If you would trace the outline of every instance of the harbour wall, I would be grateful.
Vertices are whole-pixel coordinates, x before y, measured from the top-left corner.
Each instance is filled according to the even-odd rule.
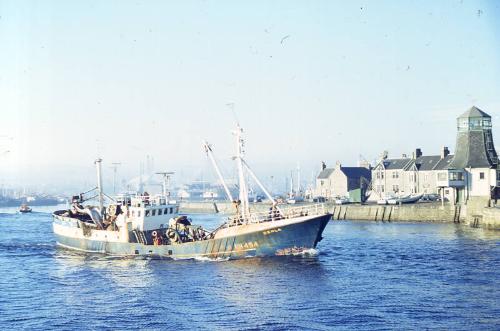
[[[356,220],[390,222],[429,222],[452,223],[459,223],[475,227],[479,227],[491,229],[500,229],[500,208],[488,207],[488,201],[483,199],[470,199],[466,205],[454,205],[450,203],[441,204],[440,202],[433,202],[412,204],[394,205],[382,205],[368,204],[364,205],[356,204],[336,205],[332,203],[325,203],[325,208],[333,215],[332,220]],[[184,213],[215,213],[230,214],[234,213],[234,208],[232,204],[228,202],[180,202],[180,211]],[[271,205],[267,203],[257,203],[252,205],[252,210],[263,212],[269,210]],[[308,204],[298,204],[297,207]]]

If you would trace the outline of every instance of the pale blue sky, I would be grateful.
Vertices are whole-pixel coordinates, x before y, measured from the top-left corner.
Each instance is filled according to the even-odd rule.
[[[66,182],[90,175],[94,158],[99,154],[108,162],[123,162],[122,173],[130,176],[138,171],[139,163],[148,154],[154,156],[156,168],[175,170],[188,180],[208,165],[199,141],[204,137],[214,144],[220,159],[229,158],[232,146],[233,117],[226,104],[233,102],[241,124],[246,129],[248,160],[262,177],[274,176],[284,178],[299,161],[307,179],[323,159],[331,166],[339,159],[346,165],[355,165],[360,154],[371,160],[387,149],[395,157],[421,146],[425,154],[437,154],[443,144],[455,149],[455,118],[474,104],[493,116],[494,136],[498,149],[500,130],[500,1],[474,1],[383,2],[311,1],[0,1],[0,137],[0,146],[12,151],[0,156],[0,173],[4,181],[29,182],[36,173],[42,181]]]

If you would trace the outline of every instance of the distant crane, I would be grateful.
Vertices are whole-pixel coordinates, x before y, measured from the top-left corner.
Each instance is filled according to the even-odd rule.
[[[116,180],[117,168],[122,164],[118,162],[114,162],[112,163],[113,175],[113,194],[116,194]]]

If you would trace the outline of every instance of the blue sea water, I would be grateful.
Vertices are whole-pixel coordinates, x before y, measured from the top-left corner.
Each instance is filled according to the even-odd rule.
[[[52,233],[50,207],[40,207],[31,214],[17,214],[14,209],[0,209],[0,329],[57,329],[72,330],[97,329],[122,330],[129,329],[174,330],[189,329],[224,330],[228,329],[269,330],[297,329],[302,330],[446,329],[461,330],[500,330],[500,232],[490,231],[451,224],[384,223],[347,221],[332,221],[327,227],[317,253],[308,255],[223,261],[179,260],[111,257],[73,252],[56,247]],[[194,215],[194,219],[212,228],[220,223],[220,215]]]

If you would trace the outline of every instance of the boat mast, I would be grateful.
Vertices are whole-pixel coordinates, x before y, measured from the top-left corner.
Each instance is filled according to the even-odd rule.
[[[102,213],[103,207],[103,202],[104,198],[103,195],[102,186],[101,167],[102,159],[98,158],[95,162],[97,170],[97,185],[99,201],[99,212]]]
[[[239,180],[239,198],[241,205],[240,212],[241,210],[241,217],[246,218],[250,213],[249,208],[248,193],[243,170],[243,162],[242,158],[244,153],[243,147],[244,141],[241,136],[243,131],[241,127],[237,123],[237,128],[235,132],[234,132],[236,140],[237,151],[236,158],[238,168]]]
[[[203,145],[211,161],[222,184],[226,194],[228,198],[231,202],[235,201],[232,196],[224,180],[221,172],[215,159],[213,155],[213,151],[211,147],[208,143],[207,141],[203,140]]]
[[[300,194],[300,166],[298,163],[297,168],[297,194]]]
[[[163,197],[167,198],[168,188],[169,184],[170,176],[174,174],[174,172],[158,172],[155,174],[161,175],[163,176],[162,191],[162,193]]]

